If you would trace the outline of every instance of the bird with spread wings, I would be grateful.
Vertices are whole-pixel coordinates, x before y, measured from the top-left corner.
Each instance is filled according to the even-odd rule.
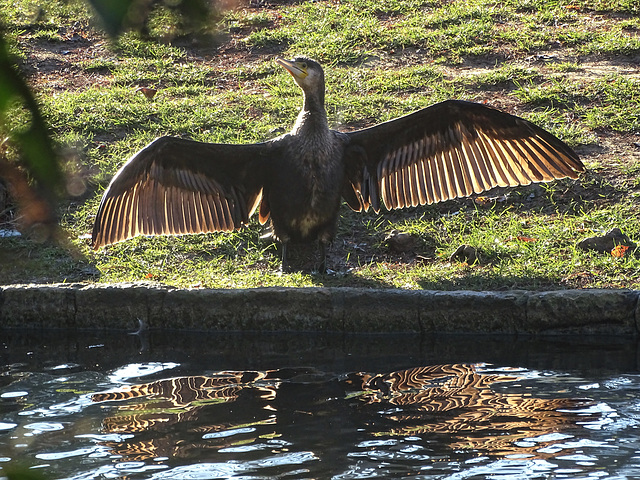
[[[131,157],[118,171],[104,193],[94,223],[92,245],[94,249],[140,235],[176,235],[236,230],[245,225],[257,209],[262,224],[270,220],[275,238],[282,243],[282,262],[286,268],[288,242],[319,242],[321,250],[320,271],[326,271],[326,246],[335,236],[339,206],[343,200],[355,211],[396,209],[439,202],[483,192],[495,187],[517,186],[567,177],[576,178],[585,168],[573,150],[555,136],[526,120],[481,104],[458,100],[450,100],[435,104],[408,115],[353,132],[338,132],[329,128],[324,104],[325,86],[323,67],[311,59],[300,57],[293,60],[276,59],[276,63],[289,72],[304,94],[303,107],[292,130],[277,138],[257,144],[213,144],[166,136],[157,139]]]

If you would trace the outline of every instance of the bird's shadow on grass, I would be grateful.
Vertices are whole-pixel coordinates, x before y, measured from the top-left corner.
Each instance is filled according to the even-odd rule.
[[[0,239],[0,284],[96,282],[100,279],[101,273],[96,267],[96,260],[90,255],[83,255],[55,245],[42,245],[21,238],[11,239]],[[439,258],[422,259],[411,253],[390,255],[381,251],[378,258],[363,257],[351,256],[347,261],[344,248],[336,246],[330,250],[328,264],[329,272],[325,274],[317,273],[317,253],[312,246],[306,246],[299,251],[292,249],[294,259],[303,261],[294,272],[304,273],[312,284],[319,287],[340,287],[378,289],[392,289],[403,288],[397,279],[397,271],[410,270],[419,262],[447,262]],[[468,265],[460,264],[453,274],[445,277],[413,278],[413,287],[428,290],[491,290],[568,288],[561,281],[542,275],[503,275],[487,269],[480,265]],[[372,272],[361,272],[367,262],[371,264]],[[162,283],[162,279],[154,279]]]

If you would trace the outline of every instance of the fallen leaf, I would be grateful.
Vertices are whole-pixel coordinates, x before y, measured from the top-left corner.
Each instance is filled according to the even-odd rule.
[[[616,257],[621,258],[625,256],[630,247],[628,246],[622,245],[618,245],[612,249],[610,254],[614,257]]]
[[[137,89],[136,88],[136,92],[141,91],[147,99],[151,100],[156,95],[157,91],[156,89],[145,87],[141,87]]]
[[[526,242],[534,242],[538,241],[538,239],[530,237],[521,236],[517,236],[516,238],[521,241]]]
[[[508,200],[508,196],[506,195],[501,195],[497,196],[490,197],[484,196],[479,196],[474,199],[475,203],[481,206],[486,206],[493,203],[499,203],[504,202]]]

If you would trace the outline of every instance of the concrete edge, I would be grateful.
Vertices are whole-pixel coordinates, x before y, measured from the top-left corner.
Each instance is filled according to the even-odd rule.
[[[177,289],[156,284],[124,283],[120,284],[80,284],[14,285],[0,286],[0,325],[5,328],[138,329],[139,320],[150,328],[222,331],[283,331],[369,333],[444,333],[557,335],[566,334],[638,336],[640,314],[640,291],[594,289],[539,292],[533,291],[444,291],[341,288],[264,288],[231,290],[201,289]]]

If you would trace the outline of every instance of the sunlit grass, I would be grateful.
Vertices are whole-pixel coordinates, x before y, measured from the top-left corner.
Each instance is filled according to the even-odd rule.
[[[604,127],[620,132],[632,132],[640,130],[640,81],[623,77],[619,75],[611,75],[606,77],[588,81],[578,82],[568,82],[562,78],[555,78],[540,84],[531,82],[520,87],[513,92],[518,98],[527,103],[552,107],[570,108],[578,115],[589,128],[594,129]]]
[[[309,285],[453,289],[600,287],[640,288],[640,251],[621,257],[585,252],[575,246],[580,239],[618,227],[633,239],[640,238],[638,161],[625,157],[601,166],[597,156],[590,156],[590,172],[577,180],[511,190],[509,201],[482,208],[470,200],[381,215],[351,213],[345,206],[328,265],[339,273],[325,277],[311,272],[279,273],[280,247],[263,237],[265,230],[254,220],[241,232],[174,237],[138,238],[93,252],[86,243],[103,189],[124,160],[159,135],[183,136],[209,142],[238,143],[263,141],[291,128],[301,103],[300,93],[287,73],[273,64],[272,55],[310,55],[326,64],[328,118],[331,127],[350,129],[376,124],[450,98],[502,103],[582,151],[600,148],[601,135],[623,134],[629,137],[640,133],[640,81],[617,71],[606,75],[585,75],[585,59],[631,59],[638,54],[638,2],[625,0],[560,3],[545,0],[448,2],[347,0],[340,2],[295,2],[263,9],[244,8],[228,13],[219,26],[248,60],[227,63],[210,53],[210,57],[193,55],[188,48],[166,39],[175,37],[181,21],[159,12],[150,26],[149,39],[130,32],[115,41],[104,40],[106,55],[86,58],[69,67],[75,75],[99,76],[102,81],[79,88],[42,87],[36,92],[60,150],[68,153],[87,188],[60,210],[62,228],[72,247],[44,246],[25,239],[0,239],[5,262],[0,261],[0,283],[89,279],[102,282],[154,281],[182,287],[236,288],[279,285],[304,287]],[[14,49],[26,60],[22,46],[65,42],[66,28],[89,28],[91,17],[81,2],[0,1],[0,16]],[[389,251],[383,238],[395,228],[416,237],[416,255],[402,256]],[[463,242],[479,249],[481,261],[473,266],[448,259]],[[141,86],[158,89],[152,101],[136,90]]]
[[[62,1],[19,0],[21,1],[4,0],[0,1],[0,22],[14,29],[35,28],[39,31],[57,31],[61,26],[70,24],[77,21],[88,23],[91,19],[90,10],[84,2],[76,0]]]
[[[380,241],[386,232],[397,228],[419,238],[418,252],[431,260],[421,262],[399,263],[385,260],[384,249],[379,258],[372,262],[354,252],[345,262],[351,267],[347,275],[335,277],[299,272],[288,274],[278,273],[279,249],[270,241],[260,238],[261,229],[256,225],[236,233],[172,237],[140,238],[108,247],[96,255],[96,267],[101,271],[101,281],[157,281],[183,287],[241,288],[255,286],[365,285],[416,289],[423,288],[446,289],[540,288],[551,285],[571,286],[575,280],[588,275],[591,286],[639,288],[640,284],[637,274],[640,262],[633,254],[623,258],[582,251],[576,247],[576,240],[593,235],[600,235],[614,227],[620,228],[633,238],[640,236],[640,215],[632,202],[600,210],[581,211],[569,214],[520,211],[514,207],[464,208],[446,215],[427,211],[412,218],[390,221],[385,219],[368,224],[366,239],[371,242]],[[471,265],[448,260],[456,247],[463,243],[472,245],[479,251],[480,263]],[[336,243],[343,241],[350,233],[338,234]],[[553,204],[553,192],[549,192],[549,203]]]

